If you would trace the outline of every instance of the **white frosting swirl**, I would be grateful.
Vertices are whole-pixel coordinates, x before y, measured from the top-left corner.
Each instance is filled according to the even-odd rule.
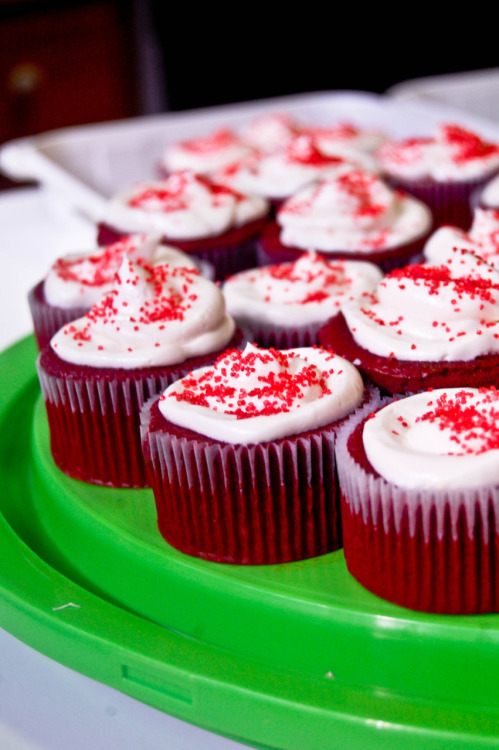
[[[238,227],[265,215],[268,210],[268,203],[262,197],[245,195],[225,185],[218,184],[209,178],[186,170],[173,173],[165,180],[141,184],[115,196],[107,205],[106,224],[128,231],[139,231],[156,232],[172,240],[187,240],[220,235],[233,228]]]
[[[395,401],[379,410],[364,425],[363,438],[366,454],[373,468],[386,480],[407,489],[458,489],[499,485],[499,392],[492,388],[470,388],[439,389]]]
[[[465,249],[475,253],[487,262],[499,268],[499,210],[491,209],[477,208],[474,213],[474,217],[470,230],[467,232],[457,227],[445,225],[436,230],[427,241],[424,250],[425,258],[432,263],[445,263],[453,254],[461,249]]]
[[[52,347],[61,358],[72,363],[100,367],[129,368],[178,364],[191,357],[218,351],[229,342],[235,331],[234,321],[226,314],[223,294],[214,283],[202,277],[196,269],[164,264],[149,266],[134,262],[125,256],[112,288],[85,316],[63,327],[51,340]]]
[[[240,159],[250,151],[250,146],[246,144],[230,128],[220,128],[209,135],[173,143],[166,148],[160,159],[160,164],[169,172],[188,170],[203,174],[207,174],[230,164]]]
[[[375,289],[382,277],[382,272],[374,264],[357,261],[329,260],[314,252],[305,253],[294,262],[257,268],[235,274],[226,281],[223,287],[228,312],[238,320],[253,320],[285,326],[299,326],[324,321],[335,313],[348,301],[360,298]]]
[[[490,173],[499,168],[499,144],[485,141],[477,134],[456,124],[442,124],[433,137],[420,137],[410,138],[397,142],[385,142],[375,154],[383,170],[388,174],[412,180],[431,178],[439,182],[465,181],[479,178]]]
[[[370,153],[375,151],[386,140],[386,136],[381,132],[359,127],[351,122],[344,121],[331,125],[302,127],[301,132],[311,135],[315,140],[322,151],[327,154],[350,154],[355,155],[358,151]]]
[[[271,199],[282,199],[290,196],[308,183],[323,177],[341,174],[359,167],[369,169],[374,168],[374,162],[368,155],[357,153],[354,158],[340,155],[328,155],[321,151],[313,139],[307,135],[297,135],[286,147],[270,152],[256,152],[217,173],[217,180],[244,192],[264,196]]]
[[[483,190],[480,195],[480,200],[481,204],[488,208],[499,208],[499,175],[488,182]]]
[[[499,272],[472,253],[462,250],[446,264],[433,266],[429,264],[409,266],[394,271],[385,276],[369,303],[348,303],[343,308],[343,313],[354,338],[359,345],[376,354],[386,357],[415,361],[466,361],[482,355],[499,352]]]
[[[243,140],[259,151],[270,152],[285,148],[299,132],[299,123],[289,114],[282,112],[270,112],[258,116],[251,120],[241,131],[241,136]]]
[[[393,190],[375,175],[365,171],[353,170],[307,186],[288,199],[277,213],[277,221],[282,227],[280,237],[282,244],[305,249],[315,249],[325,251],[366,252],[391,248],[415,240],[429,230],[432,220],[430,209],[415,198]]]
[[[50,269],[44,281],[44,298],[49,305],[65,308],[80,307],[90,307],[101,299],[103,294],[111,289],[116,275],[126,254],[132,260],[148,264],[167,263],[171,266],[181,266],[196,268],[195,263],[184,253],[171,246],[161,243],[159,236],[141,234],[143,235],[130,235],[104,247],[99,252],[95,250],[86,252],[69,254],[56,260]]]
[[[249,343],[243,352],[234,350],[221,356],[213,367],[198,369],[171,385],[161,397],[159,407],[164,416],[170,421],[217,440],[235,444],[260,443],[313,430],[341,419],[358,406],[363,396],[362,380],[356,368],[345,360],[321,348],[300,348],[293,350],[260,349]]]

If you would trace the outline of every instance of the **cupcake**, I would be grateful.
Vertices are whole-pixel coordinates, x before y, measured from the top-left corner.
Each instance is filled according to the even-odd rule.
[[[330,260],[314,252],[304,252],[296,261],[244,271],[228,278],[222,287],[228,312],[244,330],[248,339],[263,347],[287,348],[317,345],[318,329],[347,302],[363,297],[376,288],[383,275],[378,267],[370,263],[358,261]]]
[[[480,388],[457,387],[440,389],[392,401],[368,417],[356,416],[338,433],[337,460],[341,493],[344,552],[348,570],[365,587],[379,596],[406,607],[431,612],[454,614],[499,612],[499,577],[496,563],[499,552],[499,433],[498,429],[499,393],[494,387]]]
[[[207,135],[173,143],[166,147],[160,158],[160,172],[165,175],[183,170],[188,170],[200,174],[209,174],[230,164],[242,158],[252,150],[249,144],[246,144],[231,128],[220,128]]]
[[[479,135],[456,124],[442,124],[433,137],[415,137],[396,142],[388,141],[381,146],[376,153],[383,174],[393,185],[414,195],[430,206],[433,212],[435,225],[452,224],[465,229],[469,228],[472,218],[471,199],[473,194],[499,170],[499,143],[486,141]]]
[[[139,432],[139,414],[142,404],[151,396],[160,392],[191,369],[211,363],[226,347],[240,344],[233,320],[226,314],[223,295],[217,286],[204,278],[193,268],[163,264],[152,266],[138,263],[125,256],[112,288],[85,316],[68,324],[58,331],[39,355],[37,367],[49,423],[52,455],[58,467],[70,476],[87,482],[118,487],[136,487],[147,486]]]
[[[253,152],[239,161],[217,172],[216,177],[218,181],[240,191],[261,196],[269,200],[275,210],[288,198],[310,182],[323,178],[343,174],[355,168],[375,169],[375,162],[369,155],[358,153],[354,158],[337,153],[326,153],[321,150],[314,138],[306,134],[299,134],[283,147],[272,151]]]
[[[164,241],[171,243],[194,258],[209,263],[213,266],[215,280],[223,279],[228,275],[256,265],[255,241],[267,221],[269,205],[262,197],[247,195],[215,182],[206,176],[187,171],[173,173],[165,180],[140,184],[115,196],[108,204],[105,222],[99,226],[99,243],[108,242],[122,235],[137,232],[152,232],[160,234]]]
[[[159,530],[168,543],[187,554],[218,562],[241,564],[265,564],[286,562],[323,554],[340,546],[340,537],[335,474],[334,446],[336,430],[341,422],[363,399],[362,379],[353,365],[320,348],[302,348],[280,351],[247,345],[244,351],[233,351],[221,356],[212,367],[195,370],[144,406],[142,417],[144,452],[157,507]]]
[[[445,263],[453,254],[461,249],[465,249],[478,255],[489,264],[499,267],[499,210],[495,209],[476,208],[473,215],[473,221],[470,228],[466,230],[454,226],[446,225],[439,228],[430,236],[424,248],[424,256],[427,261],[434,264]]]
[[[361,170],[350,170],[338,175],[322,179],[304,187],[287,200],[277,212],[276,221],[269,224],[262,234],[258,248],[259,264],[276,263],[294,260],[307,250],[314,250],[330,258],[343,258],[369,261],[378,265],[385,271],[421,257],[422,247],[431,230],[432,224],[431,211],[422,203],[413,197],[392,189],[374,174]]]
[[[499,382],[499,271],[468,250],[459,250],[444,265],[425,264],[396,269],[382,279],[369,301],[347,303],[319,332],[319,341],[356,364],[362,372],[376,384],[391,393],[415,392],[431,387],[476,386],[494,385]]]
[[[49,270],[45,278],[30,290],[28,298],[35,334],[39,348],[43,348],[63,325],[83,316],[112,287],[116,273],[119,269],[125,255],[132,259],[152,264],[163,262],[172,266],[177,265],[195,267],[194,262],[185,254],[168,245],[162,244],[157,236],[140,234],[123,238],[100,249],[66,255],[57,259]]]

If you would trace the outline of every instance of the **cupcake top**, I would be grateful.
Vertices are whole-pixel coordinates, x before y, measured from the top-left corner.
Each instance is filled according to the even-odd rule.
[[[374,161],[367,155],[358,153],[354,158],[338,154],[327,154],[320,149],[314,138],[306,134],[296,136],[288,142],[286,146],[270,153],[261,151],[253,153],[217,173],[217,179],[224,184],[232,185],[236,190],[264,196],[270,199],[280,200],[288,197],[308,183],[322,177],[340,174],[361,167],[374,170]]]
[[[472,253],[462,250],[443,265],[411,265],[392,271],[382,279],[370,301],[347,303],[342,311],[354,339],[363,348],[383,357],[414,361],[467,361],[482,355],[499,352],[499,272]]]
[[[467,232],[457,227],[446,225],[441,227],[434,232],[428,240],[424,249],[424,256],[430,263],[445,263],[455,253],[462,249],[466,249],[477,254],[487,262],[499,268],[499,210],[480,208],[476,208],[474,214],[473,221],[471,227]]]
[[[438,182],[453,182],[474,180],[499,169],[499,144],[486,141],[477,134],[456,124],[441,124],[433,137],[415,137],[396,142],[390,141],[382,144],[376,153],[377,158],[384,172],[403,179],[416,180],[430,178]]]
[[[173,143],[166,148],[160,159],[160,164],[167,172],[174,172],[182,170],[189,170],[199,173],[206,174],[221,168],[238,160],[250,151],[251,147],[242,141],[236,133],[230,128],[221,128],[205,136],[199,137]]]
[[[99,251],[92,251],[69,254],[57,259],[50,269],[44,281],[44,296],[47,303],[61,308],[88,307],[99,301],[104,293],[110,290],[125,254],[132,260],[153,265],[160,262],[167,263],[171,266],[179,265],[195,268],[193,261],[184,253],[168,245],[161,243],[160,238],[154,235],[138,234],[125,237],[114,243],[108,245]]]
[[[357,261],[329,260],[314,252],[306,252],[294,262],[265,266],[235,274],[226,281],[223,288],[228,312],[237,319],[255,319],[283,326],[301,326],[325,320],[336,313],[345,302],[359,298],[375,289],[382,277],[381,271],[374,264]]]
[[[223,295],[214,283],[202,277],[196,269],[166,264],[148,265],[131,260],[125,255],[112,287],[90,310],[85,316],[66,325],[55,334],[51,341],[51,346],[60,358],[71,363],[97,367],[130,368],[178,364],[191,357],[218,351],[229,342],[235,332],[235,323],[226,313]]]
[[[160,398],[159,407],[163,415],[173,423],[193,430],[213,439],[235,444],[244,444],[265,442],[316,429],[341,419],[358,406],[363,396],[362,380],[356,368],[345,360],[324,349],[314,347],[289,350],[261,349],[249,343],[243,351],[232,350],[220,356],[213,366],[196,370],[170,386]]]
[[[259,115],[251,120],[241,131],[241,139],[255,149],[265,152],[270,152],[284,148],[296,137],[300,131],[300,126],[297,120],[289,114],[282,112],[272,112]]]
[[[406,489],[457,489],[499,485],[499,392],[493,387],[481,388],[458,388],[434,390],[394,401],[373,414],[364,424],[363,441],[366,454],[373,468],[386,480]]]
[[[343,121],[335,124],[322,126],[310,126],[301,128],[301,132],[308,134],[313,137],[321,150],[327,154],[366,152],[371,153],[375,151],[386,140],[386,136],[381,132],[357,126],[351,122]]]
[[[393,190],[374,174],[361,170],[352,170],[326,178],[305,187],[287,200],[277,213],[277,220],[281,227],[280,237],[282,244],[303,249],[364,253],[399,246],[421,236],[430,230],[432,220],[430,209],[415,198]]]
[[[106,223],[130,231],[143,231],[156,232],[173,240],[187,240],[220,235],[233,228],[238,227],[264,216],[268,210],[268,203],[262,197],[246,195],[225,185],[221,185],[208,177],[187,170],[173,173],[165,180],[140,184],[115,196],[107,205]]]

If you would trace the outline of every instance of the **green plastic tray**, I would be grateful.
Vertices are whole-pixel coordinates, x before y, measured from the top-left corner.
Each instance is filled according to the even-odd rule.
[[[45,415],[35,374],[35,343],[30,336],[0,355],[0,469],[4,488],[0,496],[0,626],[36,649],[70,667],[179,718],[256,746],[295,750],[457,748],[467,749],[499,747],[499,615],[468,617],[425,615],[396,607],[366,592],[348,574],[341,551],[303,562],[272,566],[240,567],[206,562],[181,554],[167,545],[157,531],[151,490],[114,490],[87,485],[62,474],[52,463]]]

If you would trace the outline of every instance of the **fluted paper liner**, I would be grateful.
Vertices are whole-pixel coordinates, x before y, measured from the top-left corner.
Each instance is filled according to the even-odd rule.
[[[86,314],[89,308],[80,306],[76,307],[66,308],[50,305],[44,300],[43,291],[43,280],[29,291],[28,297],[28,301],[36,339],[40,350],[49,343],[52,337],[60,328],[69,323]]]
[[[141,428],[146,458],[157,507],[159,529],[167,541],[177,549],[192,555],[219,562],[243,564],[270,564],[302,559],[330,552],[340,546],[339,514],[334,454],[335,427],[330,425],[312,432],[262,444],[235,445],[213,441],[190,431],[180,431],[166,421],[164,430],[149,431],[151,411],[157,399],[153,399],[143,407]]]
[[[364,470],[350,453],[347,441],[364,416],[355,414],[338,432],[336,450],[341,499],[344,552],[348,568],[354,577],[369,590],[393,602],[415,609],[445,613],[473,613],[499,611],[499,578],[497,567],[499,556],[499,486],[474,489],[422,491],[402,489]]]

